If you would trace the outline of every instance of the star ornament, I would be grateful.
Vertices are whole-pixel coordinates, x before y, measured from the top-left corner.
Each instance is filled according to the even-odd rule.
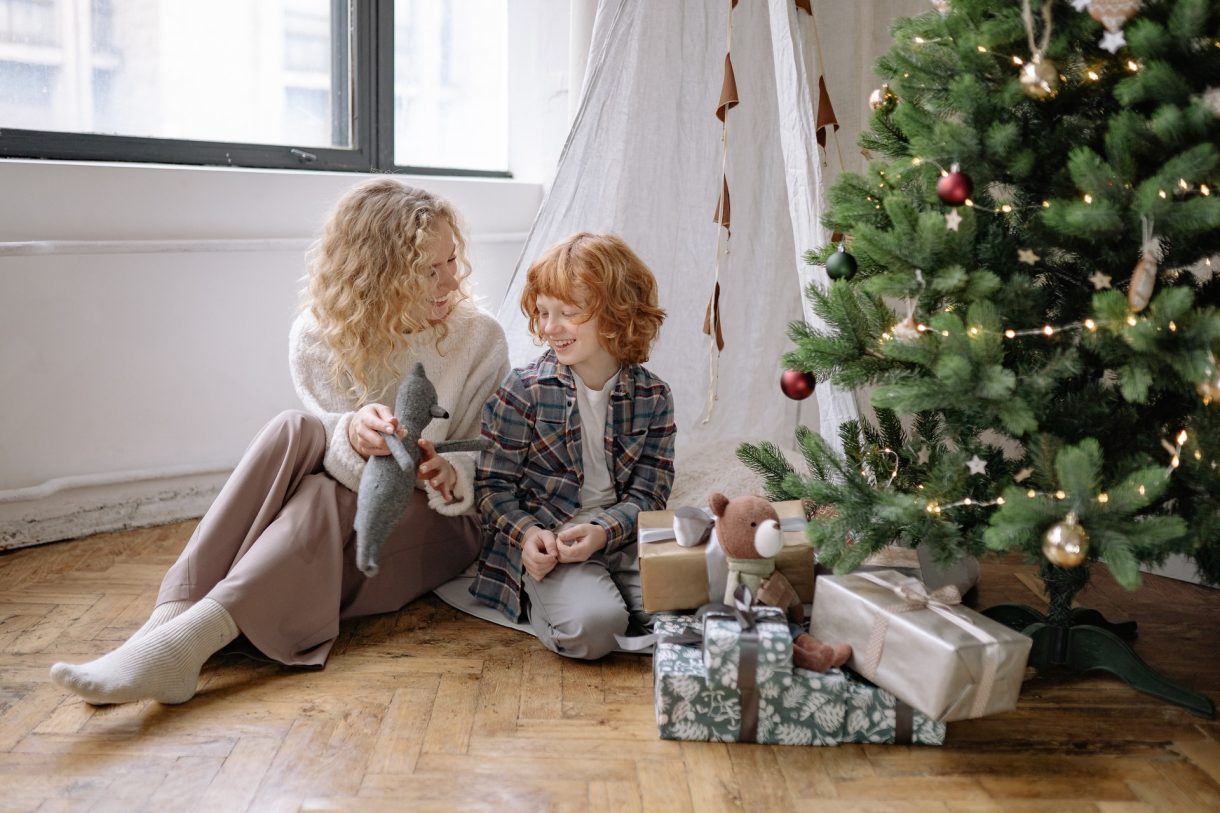
[[[1121,48],[1127,45],[1122,29],[1111,31],[1107,31],[1103,36],[1099,43],[1101,48],[1114,54]]]
[[[980,458],[976,454],[964,464],[969,468],[971,475],[981,475],[986,473],[986,462]]]
[[[946,228],[951,231],[957,232],[962,222],[962,218],[955,208],[945,215]]]
[[[930,450],[926,445],[921,447],[918,453],[917,460],[918,464],[925,465],[929,462],[930,456]]]
[[[1111,289],[1111,277],[1099,271],[1096,271],[1088,277],[1096,290]]]
[[[1018,249],[1018,258],[1019,262],[1030,265],[1035,265],[1040,259],[1039,255],[1037,255],[1033,249]]]

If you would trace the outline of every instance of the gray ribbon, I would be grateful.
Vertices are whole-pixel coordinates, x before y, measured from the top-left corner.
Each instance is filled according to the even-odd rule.
[[[726,557],[719,543],[718,536],[715,532],[715,523],[714,518],[708,509],[683,506],[674,510],[674,538],[682,547],[695,547],[706,545],[704,549],[709,601],[714,603],[716,598],[723,595],[728,578],[728,567]],[[678,534],[679,526],[685,531],[682,535]],[[692,532],[699,531],[697,536]]]
[[[704,639],[703,633],[698,625],[687,625],[681,632],[668,634],[654,633],[638,636],[615,635],[619,650],[631,652],[639,652],[648,650],[659,643],[687,646],[701,646]],[[694,615],[697,621],[701,624],[704,618],[710,614],[728,617],[733,613],[733,608],[721,602],[709,602],[698,609]]]
[[[914,717],[913,707],[896,698],[895,705],[895,733],[894,744],[911,745],[913,741]]]
[[[747,585],[739,585],[734,593],[734,604],[729,613],[715,611],[707,613],[705,618],[718,617],[737,621],[740,629],[737,683],[742,710],[739,742],[755,742],[757,737],[759,698],[757,680],[758,670],[759,636],[754,612],[752,608],[753,597]]]

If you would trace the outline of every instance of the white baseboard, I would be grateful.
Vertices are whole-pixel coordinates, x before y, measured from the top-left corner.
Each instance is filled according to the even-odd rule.
[[[203,516],[231,472],[225,470],[176,473],[159,476],[137,473],[87,478],[68,478],[38,487],[0,493],[0,550],[7,550],[101,533],[170,523]]]

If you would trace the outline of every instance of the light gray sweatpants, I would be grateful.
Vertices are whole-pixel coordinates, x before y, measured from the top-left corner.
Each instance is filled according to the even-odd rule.
[[[584,562],[559,564],[539,582],[523,572],[523,587],[528,599],[528,618],[535,635],[547,648],[563,656],[581,659],[598,659],[619,647],[615,635],[626,635],[631,622],[643,627],[650,617],[642,612],[642,595],[637,560],[623,552],[608,557],[599,554]]]

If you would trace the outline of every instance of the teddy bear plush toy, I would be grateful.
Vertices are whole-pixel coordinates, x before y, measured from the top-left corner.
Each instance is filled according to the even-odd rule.
[[[395,415],[407,432],[404,438],[381,432],[391,452],[390,456],[372,456],[366,463],[357,494],[355,525],[357,548],[356,557],[357,567],[368,577],[374,576],[378,571],[377,559],[379,551],[405,510],[416,480],[416,473],[422,454],[418,441],[425,427],[435,418],[449,418],[447,411],[439,406],[436,390],[427,377],[422,364],[417,363],[411,372],[401,383],[396,396]],[[460,451],[480,451],[490,447],[490,442],[485,437],[437,442],[434,446],[437,452]]]
[[[737,587],[744,583],[755,597],[755,603],[778,607],[785,610],[790,620],[797,624],[804,620],[804,605],[787,579],[775,566],[775,558],[784,545],[778,515],[768,500],[757,496],[742,496],[731,499],[720,493],[713,493],[709,499],[719,543],[725,554],[729,570],[724,602],[731,604]],[[827,645],[805,632],[799,632],[793,640],[793,661],[797,667],[819,672],[842,665],[850,659],[852,650],[849,644]]]

